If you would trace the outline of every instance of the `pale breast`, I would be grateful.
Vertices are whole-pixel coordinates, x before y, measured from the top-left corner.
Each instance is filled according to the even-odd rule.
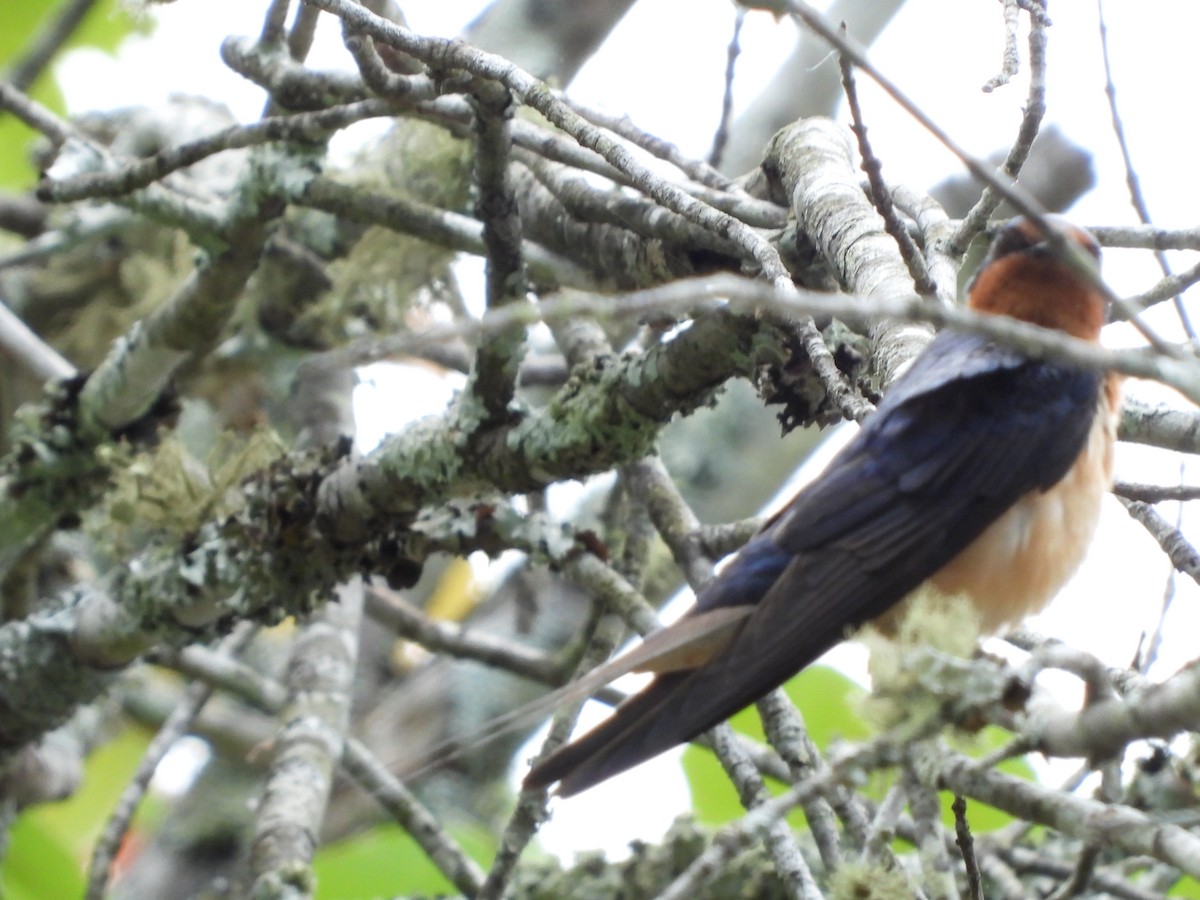
[[[929,580],[936,589],[947,595],[965,593],[971,596],[981,616],[983,630],[989,633],[1042,609],[1074,573],[1086,554],[1098,521],[1102,497],[1111,485],[1119,397],[1117,380],[1110,378],[1101,396],[1099,407],[1084,451],[1063,479],[1047,490],[1028,493]]]

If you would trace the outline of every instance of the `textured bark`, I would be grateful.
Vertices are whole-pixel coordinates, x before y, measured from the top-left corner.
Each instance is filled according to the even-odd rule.
[[[0,254],[0,293],[18,318],[0,317],[0,346],[19,372],[4,401],[33,394],[41,405],[16,420],[0,473],[0,574],[6,573],[0,637],[0,742],[9,763],[0,784],[4,813],[72,791],[85,753],[113,721],[114,698],[141,721],[178,723],[177,698],[218,695],[193,721],[218,756],[113,894],[165,897],[204,892],[212,875],[235,876],[260,896],[310,895],[317,848],[381,820],[397,822],[463,895],[688,897],[864,895],[876,889],[951,898],[960,887],[958,850],[940,824],[935,790],[946,788],[1038,824],[1037,843],[974,841],[987,891],[1049,894],[1044,878],[1133,898],[1166,891],[1181,872],[1200,874],[1200,848],[1187,830],[1166,822],[1107,765],[1104,799],[1086,799],[1011,777],[942,749],[939,736],[986,722],[1008,729],[1023,750],[1115,757],[1135,739],[1175,736],[1195,719],[1195,666],[1159,686],[1029,638],[1034,663],[1015,669],[989,658],[918,661],[909,721],[825,757],[780,695],[760,707],[779,754],[721,731],[713,739],[749,812],[709,838],[684,825],[620,865],[590,859],[567,871],[521,856],[547,814],[544,796],[527,793],[515,803],[497,786],[532,717],[483,748],[457,739],[569,679],[576,661],[597,665],[629,632],[656,628],[655,605],[681,581],[703,585],[715,560],[755,532],[754,513],[816,436],[778,441],[764,396],[784,402],[784,424],[860,417],[939,324],[977,330],[1036,354],[1153,377],[1200,397],[1194,358],[1093,352],[967,316],[952,306],[960,263],[947,210],[920,190],[863,179],[845,129],[798,111],[829,113],[837,102],[836,69],[823,40],[805,34],[779,83],[734,126],[731,167],[755,172],[738,184],[615,115],[581,108],[544,79],[566,85],[632,3],[501,0],[459,41],[413,33],[391,2],[270,3],[260,37],[225,41],[223,59],[270,93],[267,119],[240,125],[202,101],[64,120],[2,83],[0,108],[39,128],[51,146],[37,197],[0,197],[0,226],[29,240]],[[346,444],[353,365],[382,359],[463,370],[470,380],[452,404],[360,455]],[[1200,426],[1194,410],[1133,402],[1124,413],[1123,438],[1196,453]],[[1085,710],[1033,709],[1023,693],[1035,663],[1075,672],[1093,693]],[[524,561],[475,609],[448,555],[524,553]],[[326,138],[358,121],[392,117],[392,133],[340,172],[325,155]],[[317,20],[340,18],[356,72],[318,72],[303,62]],[[1104,244],[1139,248],[1200,249],[1196,229],[1098,228]],[[1180,572],[1195,576],[1197,554],[1166,518],[1130,507]],[[470,859],[448,825],[464,815],[502,837],[489,871]],[[402,606],[369,597],[374,620],[328,600],[364,576],[393,585]],[[878,35],[900,3],[834,3],[861,42]],[[551,487],[612,472],[613,489],[589,482],[590,508],[558,519]],[[238,657],[204,645],[241,622],[274,625]],[[486,257],[486,313],[481,320],[458,258]],[[1153,304],[1200,279],[1200,270],[1163,279],[1138,297]],[[891,771],[902,773],[870,815],[860,786]],[[1037,4],[1006,3],[1007,24],[1039,14]],[[251,461],[242,467],[206,453],[224,442]],[[811,835],[782,818],[796,804],[809,816]],[[763,790],[763,776],[791,783],[779,798]],[[123,812],[100,846],[120,847]],[[181,687],[148,659],[204,687]],[[282,435],[259,456],[267,421]],[[29,385],[49,375],[60,379],[43,395]],[[1040,144],[1021,179],[1037,176]],[[1121,866],[1141,853],[1144,876]]]

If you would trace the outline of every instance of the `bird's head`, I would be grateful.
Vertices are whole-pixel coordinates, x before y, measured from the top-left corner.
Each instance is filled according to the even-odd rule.
[[[980,312],[1003,315],[1061,331],[1081,339],[1096,341],[1107,317],[1107,305],[1104,296],[1078,262],[1066,259],[1052,236],[1043,232],[1039,225],[1024,217],[1016,217],[1003,227],[996,236],[979,270],[968,288],[969,307]],[[1100,255],[1100,246],[1090,233],[1059,216],[1047,215],[1046,219],[1061,240],[1078,247],[1098,266]]]

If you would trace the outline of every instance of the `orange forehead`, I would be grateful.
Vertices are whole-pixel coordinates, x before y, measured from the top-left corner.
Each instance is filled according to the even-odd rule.
[[[1068,264],[1049,255],[1024,253],[1016,251],[992,260],[978,274],[970,289],[969,306],[980,312],[1002,315],[1061,331],[1081,339],[1096,341],[1106,319],[1106,305],[1103,296],[1081,275]]]
[[[1045,217],[1048,224],[1052,225],[1063,234],[1066,238],[1094,256],[1099,257],[1099,244],[1088,231],[1073,224],[1061,216],[1049,215]],[[1034,221],[1021,216],[1014,219],[1006,225],[1004,230],[1019,233],[1030,246],[1044,242],[1048,237]]]

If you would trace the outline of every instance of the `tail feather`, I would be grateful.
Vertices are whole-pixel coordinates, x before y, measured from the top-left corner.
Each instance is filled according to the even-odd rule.
[[[665,726],[670,721],[669,708],[683,684],[693,673],[685,671],[661,675],[646,689],[620,705],[611,717],[580,738],[562,747],[535,765],[525,777],[523,786],[528,789],[545,787],[560,781],[558,792],[561,796],[570,796],[653,757],[675,745],[692,738],[696,734],[681,734]]]

